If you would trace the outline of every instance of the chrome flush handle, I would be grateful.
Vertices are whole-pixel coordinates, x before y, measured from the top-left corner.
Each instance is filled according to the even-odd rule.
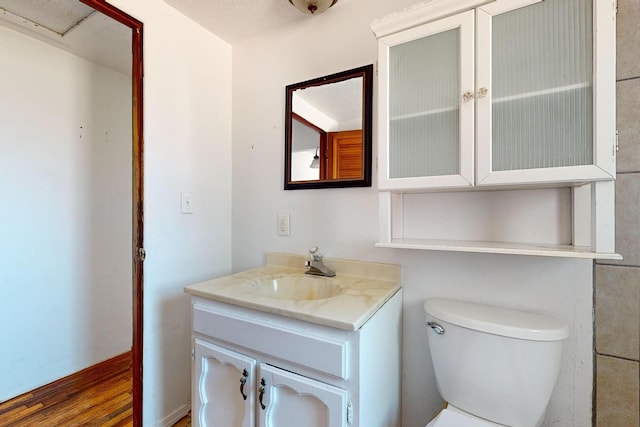
[[[444,335],[445,333],[445,331],[443,327],[437,323],[435,322],[429,321],[431,322],[427,322],[427,324],[433,331],[439,335]]]

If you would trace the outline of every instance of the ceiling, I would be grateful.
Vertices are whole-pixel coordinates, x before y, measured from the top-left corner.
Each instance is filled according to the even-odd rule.
[[[76,0],[0,0],[0,25],[18,31],[103,66],[127,75],[131,75],[131,29],[120,23],[98,12]]]
[[[131,75],[131,29],[95,11],[78,0],[0,0],[0,26],[4,26],[38,39],[96,63],[127,75]],[[168,4],[202,26],[232,45],[242,42],[262,33],[301,21],[314,18],[299,11],[286,0],[163,0]],[[341,4],[339,3],[325,13],[329,14]]]
[[[244,41],[264,32],[303,20],[312,19],[314,16],[306,15],[299,11],[286,0],[163,0],[167,3],[207,29],[232,45]],[[331,9],[324,13],[332,13]]]

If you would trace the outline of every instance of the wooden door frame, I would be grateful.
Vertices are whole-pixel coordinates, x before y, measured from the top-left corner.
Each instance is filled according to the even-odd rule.
[[[143,143],[143,23],[103,0],[78,0],[111,18],[131,28],[132,32],[132,195],[133,206],[132,219],[133,284],[132,289],[133,322],[132,341],[132,401],[133,427],[142,427],[143,353],[143,263],[144,259],[143,236]]]

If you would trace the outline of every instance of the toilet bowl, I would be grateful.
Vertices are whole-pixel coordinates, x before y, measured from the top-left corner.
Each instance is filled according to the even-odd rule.
[[[456,408],[450,406],[447,408],[442,410],[433,420],[428,423],[426,427],[506,427],[503,425],[494,423],[490,421],[478,418],[472,415],[459,410]]]
[[[550,316],[448,299],[427,299],[424,306],[428,329],[427,336],[438,390],[449,406],[427,425],[431,427],[478,427],[501,426],[538,427],[542,422],[560,367],[563,341],[568,337],[568,325]]]

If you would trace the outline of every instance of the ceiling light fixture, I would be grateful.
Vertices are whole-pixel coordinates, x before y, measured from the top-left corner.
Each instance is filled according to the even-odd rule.
[[[289,0],[290,3],[300,11],[303,13],[311,15],[319,14],[325,11],[335,4],[338,0]]]

